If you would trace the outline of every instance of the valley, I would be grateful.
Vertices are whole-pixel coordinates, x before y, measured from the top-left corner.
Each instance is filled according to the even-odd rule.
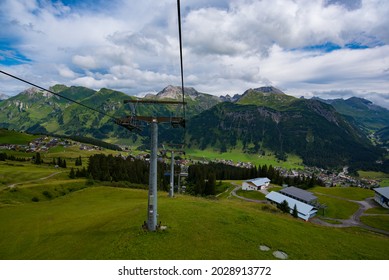
[[[169,198],[166,191],[158,191],[159,211],[159,221],[168,228],[164,231],[144,232],[141,226],[146,217],[147,197],[147,186],[142,189],[127,188],[123,185],[90,179],[69,179],[70,168],[77,168],[75,159],[82,158],[82,167],[87,167],[88,157],[96,153],[124,155],[124,152],[93,148],[90,144],[75,144],[65,148],[61,146],[52,147],[42,154],[43,164],[35,164],[30,160],[36,153],[1,149],[0,153],[30,158],[26,161],[5,160],[0,162],[0,259],[228,259],[276,259],[270,252],[259,250],[259,246],[265,245],[275,250],[286,252],[289,259],[386,259],[389,248],[389,237],[368,228],[370,227],[386,232],[389,212],[376,205],[359,218],[365,226],[351,225],[341,228],[338,223],[351,217],[358,209],[358,204],[349,200],[362,200],[375,196],[372,190],[353,187],[315,187],[311,189],[327,207],[324,212],[319,212],[314,221],[306,222],[283,213],[272,205],[249,202],[235,197],[230,194],[236,184],[240,185],[242,181],[223,181],[214,197],[197,197],[187,194],[178,194],[173,198]],[[218,153],[205,152],[202,158],[200,150],[190,150],[186,156],[188,160],[226,160],[217,157]],[[60,168],[50,164],[53,158],[66,157],[67,168]],[[239,195],[257,200],[262,198],[240,190]],[[13,138],[3,132],[3,139]],[[296,161],[296,167],[303,168],[300,161]],[[271,189],[281,189],[281,186],[272,185]],[[91,149],[79,149],[88,145]],[[26,136],[26,141],[34,141]],[[10,132],[14,137],[20,135]],[[277,159],[273,157],[268,163]]]
[[[163,148],[158,152],[158,220],[167,229],[154,232],[143,231],[142,225],[146,219],[149,156],[149,126],[139,133],[130,132],[118,126],[107,117],[89,112],[49,94],[34,90],[29,90],[0,102],[0,168],[0,259],[276,259],[270,252],[259,250],[261,245],[287,253],[289,259],[301,260],[362,259],[386,259],[389,249],[388,226],[389,212],[373,201],[374,193],[373,188],[388,186],[388,157],[385,141],[386,114],[374,123],[373,111],[385,112],[362,100],[336,101],[337,110],[329,102],[293,98],[272,86],[249,90],[231,100],[216,97],[188,88],[187,127],[183,130],[161,125],[159,132],[160,143],[175,143],[185,140],[185,153],[176,157],[177,168],[188,170],[188,178],[181,182],[186,186],[172,198],[168,197],[168,168],[170,160]],[[278,191],[288,185],[295,185],[313,192],[322,206],[315,217],[307,222],[292,217],[266,201],[265,194],[256,191],[250,192],[237,188],[245,180],[258,176],[263,173],[272,180],[270,190]],[[133,114],[135,109],[123,106],[123,99],[134,98],[108,89],[95,90],[57,85],[51,89],[111,115],[123,116]],[[156,95],[147,96],[148,100],[179,100],[183,95],[178,87],[169,86]],[[143,107],[138,104],[137,113],[173,115],[183,113],[173,108]],[[239,180],[221,178],[235,173],[239,175]],[[366,113],[359,116],[355,108]],[[368,202],[370,207],[360,208]],[[192,180],[197,176],[201,181]]]

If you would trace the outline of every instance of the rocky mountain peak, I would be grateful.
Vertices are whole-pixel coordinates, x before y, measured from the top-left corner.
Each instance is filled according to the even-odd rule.
[[[166,87],[161,91],[157,93],[156,97],[160,99],[164,98],[175,99],[181,99],[182,97],[182,90],[180,86],[175,86],[169,85]],[[196,99],[200,94],[199,92],[192,87],[186,87],[184,88],[185,94],[185,98],[189,97],[192,99]]]
[[[9,96],[4,94],[0,93],[0,101],[3,100],[5,100],[9,98]]]
[[[253,89],[253,91],[262,93],[266,94],[270,94],[285,95],[285,93],[278,89],[272,86],[264,86],[266,87],[261,87]]]
[[[32,96],[39,92],[40,90],[34,87],[30,87],[32,88],[29,88],[23,91],[22,94],[29,95],[27,96]]]

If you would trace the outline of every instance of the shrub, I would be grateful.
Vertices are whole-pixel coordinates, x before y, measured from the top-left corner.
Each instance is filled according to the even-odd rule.
[[[12,189],[11,187],[9,191],[12,193],[17,192],[19,189],[17,187],[13,187]]]
[[[49,199],[51,199],[53,197],[51,193],[50,192],[46,190],[47,191],[43,191],[42,194]]]

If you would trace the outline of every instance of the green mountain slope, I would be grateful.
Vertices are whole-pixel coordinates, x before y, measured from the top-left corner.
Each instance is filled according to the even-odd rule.
[[[278,110],[286,109],[291,103],[297,100],[297,98],[287,95],[281,91],[273,87],[260,87],[262,88],[251,89],[247,90],[236,102],[238,104],[245,105],[249,105],[266,106],[266,107]]]
[[[332,105],[338,112],[346,116],[354,118],[357,123],[362,127],[372,131],[376,131],[389,125],[389,110],[386,109],[374,104],[371,102],[365,99],[354,97],[348,99],[322,100],[322,101]]]
[[[235,102],[221,102],[220,98],[207,94],[198,92],[192,88],[185,88],[186,113],[188,121],[186,138],[189,146],[202,149],[212,147],[224,152],[233,147],[249,153],[261,153],[265,150],[270,150],[276,153],[280,159],[285,158],[285,153],[293,153],[301,156],[306,164],[322,166],[340,166],[352,164],[357,167],[366,167],[380,158],[381,150],[373,146],[366,136],[366,133],[355,125],[360,119],[339,114],[331,105],[315,100],[298,99],[287,95],[274,87],[264,87],[248,90]],[[123,104],[124,100],[137,99],[120,92],[104,88],[98,91],[82,87],[67,87],[63,85],[55,85],[52,90],[107,114],[103,115],[80,106],[51,94],[34,89],[27,90],[0,103],[0,127],[33,133],[54,133],[60,135],[76,135],[90,137],[110,142],[125,144],[132,143],[144,144],[148,147],[150,127],[146,125],[140,134],[130,132],[114,123],[114,118],[120,118],[130,115],[136,110],[137,115],[182,116],[183,112],[181,106],[174,105],[142,104]],[[181,142],[184,133],[183,129],[174,129],[168,124],[159,126],[159,142]],[[146,95],[147,99],[183,101],[180,87],[168,86],[156,95]],[[369,108],[377,109],[370,104]]]
[[[386,145],[389,145],[389,126],[384,128],[383,128],[376,132],[376,135],[379,140]]]
[[[53,133],[63,135],[79,135],[102,139],[131,139],[136,142],[140,135],[132,133],[114,123],[114,119],[110,117],[121,118],[130,115],[136,111],[136,115],[145,115],[182,116],[183,110],[174,105],[168,106],[133,104],[124,104],[123,100],[136,99],[121,92],[103,88],[97,91],[82,87],[67,87],[63,85],[54,85],[51,90],[64,96],[100,111],[110,116],[103,115],[49,93],[40,91],[32,88],[21,93],[0,103],[0,127],[35,133]],[[187,116],[189,117],[211,107],[219,102],[218,98],[210,95],[198,92],[191,88],[187,88],[188,95],[187,100]],[[154,96],[147,97],[160,100],[173,99],[182,100],[182,96],[172,97],[172,92],[177,91],[177,87],[170,86]],[[147,127],[139,137],[150,135]],[[161,127],[162,133],[167,129]]]
[[[254,105],[246,105],[230,103],[222,103],[206,111],[191,119],[188,125],[188,137],[190,145],[203,149],[207,147],[216,147],[223,151],[241,146],[243,151],[254,153],[259,153],[265,149],[269,149],[275,152],[282,158],[285,153],[294,153],[302,157],[305,164],[329,167],[346,165],[361,166],[368,163],[373,163],[381,154],[381,150],[373,146],[361,130],[351,124],[331,106],[316,100],[295,99],[287,107],[284,103],[281,110],[276,110],[273,103],[269,107]]]

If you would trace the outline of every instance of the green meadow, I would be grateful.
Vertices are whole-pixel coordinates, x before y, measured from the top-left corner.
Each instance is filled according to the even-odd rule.
[[[262,155],[245,153],[238,149],[229,151],[224,153],[208,148],[204,150],[194,149],[187,149],[186,154],[193,159],[200,160],[231,160],[235,162],[250,162],[256,166],[263,165],[267,165],[280,166],[289,169],[303,169],[301,157],[300,159],[298,156],[292,155],[288,155],[288,161],[281,161],[277,160],[275,156],[267,152],[266,155]]]
[[[46,166],[35,165],[28,162],[13,162],[9,161],[3,162],[0,161],[0,189],[5,186],[16,183],[30,181],[45,177],[57,172],[64,171],[60,170],[53,168],[55,167],[50,168]]]
[[[314,193],[318,198],[319,203],[326,205],[327,208],[318,211],[318,215],[324,218],[347,219],[351,216],[358,210],[359,206],[357,203],[346,200],[354,200],[359,201],[374,196],[374,191],[371,190],[353,187],[333,187],[329,188],[321,187],[315,187],[309,190],[309,191]]]
[[[380,180],[380,185],[381,187],[385,187],[389,186],[389,174],[383,173],[383,172],[365,171],[358,171],[359,176],[363,178],[373,179],[377,179]]]
[[[112,153],[112,151],[81,151],[76,147],[56,147],[41,155],[46,162],[55,157],[66,158],[68,168],[64,169],[46,165],[35,165],[29,162],[0,161],[0,259],[46,259],[233,259],[275,259],[271,252],[278,250],[286,252],[290,259],[302,260],[309,259],[388,259],[389,237],[356,227],[346,228],[330,228],[296,219],[277,210],[273,206],[247,202],[230,196],[230,192],[242,181],[227,181],[217,184],[218,197],[207,198],[179,195],[170,199],[165,192],[160,192],[158,201],[159,221],[168,228],[164,231],[146,232],[140,228],[146,218],[147,190],[105,186],[101,183],[83,179],[69,179],[68,175],[76,157],[81,156],[86,167],[86,157],[97,152]],[[372,191],[354,188],[317,188],[311,189],[327,207],[323,218],[348,218],[358,209],[358,205],[343,199],[361,200],[374,195]],[[208,151],[191,151],[190,155],[199,159],[223,158],[238,161],[249,161],[255,164],[280,165],[274,158],[260,158],[254,155],[233,153],[224,154]],[[362,216],[364,223],[384,229],[388,221],[386,216]],[[264,195],[258,193],[237,191],[240,195],[255,199],[263,199]],[[290,156],[286,168],[301,168],[299,160]],[[258,249],[261,244],[272,248],[267,253]],[[21,157],[28,157],[34,155],[11,151]],[[370,210],[372,214],[386,214],[378,210]],[[273,190],[278,190],[280,186],[272,186]],[[10,189],[11,184],[18,184]]]
[[[324,227],[309,223],[275,211],[268,206],[246,202],[236,199],[221,198],[217,200],[181,195],[170,199],[165,192],[159,193],[159,219],[168,230],[156,232],[144,232],[140,227],[146,217],[147,191],[102,186],[96,183],[90,187],[85,180],[50,179],[41,183],[27,185],[16,190],[7,189],[0,192],[1,199],[7,198],[15,203],[4,203],[0,209],[0,259],[274,259],[272,251],[266,252],[259,251],[259,245],[267,245],[273,250],[281,250],[287,253],[291,259],[387,259],[389,248],[389,238],[358,228],[337,229]],[[33,202],[24,197],[40,195],[39,202]],[[51,198],[41,194],[46,191],[52,194]]]
[[[12,144],[25,145],[27,144],[34,139],[38,138],[40,136],[32,135],[28,134],[0,128],[0,144]]]
[[[246,198],[258,200],[266,200],[265,196],[266,195],[258,191],[248,190],[244,190],[240,189],[235,193],[238,195]]]
[[[329,188],[323,187],[315,187],[308,190],[318,195],[323,194],[339,197],[346,199],[359,201],[374,196],[374,192],[373,190],[365,189],[354,187],[333,187]]]
[[[375,216],[371,215],[373,216],[367,215],[369,216],[361,216],[360,219],[363,223],[369,226],[384,230],[389,231],[389,215],[381,216],[379,215]]]
[[[318,211],[318,215],[321,216],[329,218],[340,219],[347,219],[351,217],[359,208],[359,205],[356,203],[331,197],[320,195],[318,195],[318,199],[319,203],[326,205],[326,207],[323,212],[323,210],[322,209]]]

